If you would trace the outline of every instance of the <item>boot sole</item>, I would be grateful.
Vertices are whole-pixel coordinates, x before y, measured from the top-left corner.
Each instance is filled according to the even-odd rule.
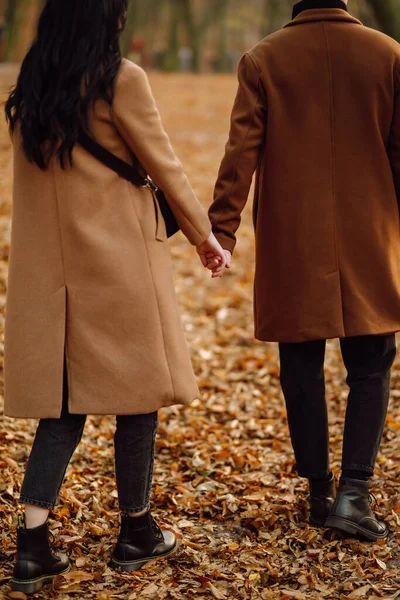
[[[366,539],[370,541],[375,541],[387,538],[390,533],[388,527],[383,534],[375,534],[366,529],[359,525],[353,522],[341,517],[329,516],[325,522],[325,527],[337,530],[341,532],[345,532],[352,535],[357,536],[361,536]]]
[[[50,575],[45,575],[35,579],[29,580],[19,580],[12,578],[11,583],[11,590],[27,594],[31,594],[41,590],[44,585],[54,579],[56,576],[65,574],[71,570],[71,565],[69,565],[68,568],[58,573]]]
[[[318,528],[324,528],[325,526],[325,521],[322,521],[316,520],[310,517],[309,521],[310,525],[311,525]]]
[[[135,561],[119,561],[113,557],[108,565],[113,569],[119,569],[126,572],[133,572],[138,570],[148,562],[157,560],[165,558],[172,555],[178,549],[179,543],[177,542],[173,548],[173,549],[166,553],[159,556],[151,557],[146,558]]]

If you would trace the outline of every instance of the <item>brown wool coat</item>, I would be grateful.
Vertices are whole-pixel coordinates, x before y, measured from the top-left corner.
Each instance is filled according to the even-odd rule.
[[[398,201],[400,197],[400,46],[389,37],[365,27],[342,9],[314,9],[304,11],[280,31],[266,38],[243,57],[239,69],[239,89],[233,110],[231,131],[215,191],[215,200],[209,212],[218,239],[226,249],[233,250],[241,213],[247,200],[253,173],[257,170],[255,200],[253,213],[256,230],[255,334],[258,340],[292,342],[400,331],[400,241]]]
[[[68,370],[70,413],[123,414],[147,413],[175,403],[188,404],[199,396],[178,311],[173,283],[170,254],[164,223],[149,189],[135,188],[76,145],[73,152],[73,167],[63,171],[55,159],[46,172],[27,162],[17,133],[14,140],[14,182],[13,215],[5,337],[5,414],[14,417],[59,417],[61,408],[64,346]],[[183,232],[192,244],[200,244],[209,236],[211,226],[185,175],[164,132],[145,72],[125,59],[117,77],[113,110],[103,101],[98,102],[89,117],[91,132],[100,143],[124,160],[131,161],[130,148],[144,167],[166,194]]]

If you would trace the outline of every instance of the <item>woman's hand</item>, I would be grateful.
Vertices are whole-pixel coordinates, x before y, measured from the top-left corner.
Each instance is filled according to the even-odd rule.
[[[225,251],[219,243],[212,232],[207,240],[197,247],[197,251],[200,257],[203,266],[210,270],[213,278],[222,277],[229,261],[229,269],[230,265],[230,260],[227,254],[228,251]]]

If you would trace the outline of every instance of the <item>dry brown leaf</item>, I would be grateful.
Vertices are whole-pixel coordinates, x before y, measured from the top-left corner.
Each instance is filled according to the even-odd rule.
[[[6,456],[3,460],[13,469],[17,469],[18,468],[18,464],[15,460],[10,457]]]
[[[384,561],[380,560],[379,558],[375,557],[376,562],[378,565],[382,570],[386,570],[387,568],[387,567]]]
[[[210,582],[208,582],[208,588],[211,592],[214,597],[219,600],[224,600],[226,597],[226,595],[220,591]]]
[[[294,598],[297,600],[307,600],[308,597],[297,591],[284,589],[281,593],[282,593],[281,599],[284,600],[289,600],[290,598]]]
[[[27,595],[22,592],[14,591],[8,593],[8,598],[9,598],[13,600],[27,600]]]
[[[144,596],[154,596],[159,590],[159,586],[154,583],[151,583],[143,589],[141,591],[141,595]]]
[[[61,577],[68,581],[75,582],[89,581],[93,579],[93,574],[82,571],[80,571],[74,570],[62,575]]]
[[[371,586],[369,584],[362,586],[362,587],[355,590],[347,597],[349,598],[362,598],[366,597],[366,593],[371,589]]]

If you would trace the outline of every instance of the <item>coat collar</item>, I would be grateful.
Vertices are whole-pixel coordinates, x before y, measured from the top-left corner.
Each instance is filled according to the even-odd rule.
[[[303,11],[290,22],[283,27],[289,27],[311,22],[326,21],[334,21],[351,23],[353,24],[362,25],[361,21],[352,16],[347,12],[340,8],[318,8],[314,9],[306,9]]]
[[[346,3],[341,0],[302,0],[296,4],[293,9],[293,19],[305,10],[312,9],[330,9],[337,8],[345,10],[347,13],[347,7]]]

